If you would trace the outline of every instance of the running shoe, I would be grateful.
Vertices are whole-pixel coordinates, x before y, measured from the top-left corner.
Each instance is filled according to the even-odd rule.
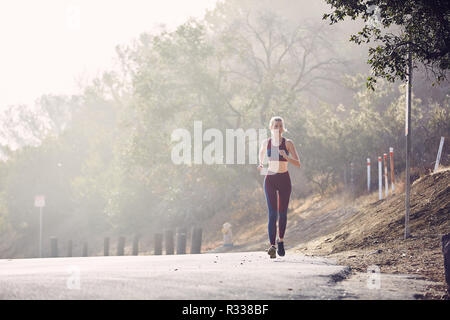
[[[284,242],[277,242],[277,252],[279,256],[283,256],[285,255]]]
[[[269,254],[271,259],[276,258],[276,250],[275,246],[272,245],[268,250],[268,254]]]

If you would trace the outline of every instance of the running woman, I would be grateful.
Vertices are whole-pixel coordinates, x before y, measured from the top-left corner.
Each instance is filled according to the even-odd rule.
[[[264,155],[267,154],[268,160],[268,166],[264,181],[264,190],[268,208],[268,231],[270,247],[267,251],[271,258],[276,258],[276,252],[280,256],[285,256],[284,243],[284,237],[287,220],[287,211],[292,187],[288,169],[288,162],[300,168],[300,160],[292,140],[284,138],[282,134],[287,131],[284,124],[284,120],[279,115],[271,118],[269,125],[271,132],[271,138],[264,140],[261,144],[261,148],[259,154],[259,162],[258,171],[263,170],[263,165]],[[278,236],[277,247],[275,247],[277,224],[277,218],[279,218],[278,225]],[[277,190],[278,192],[278,202],[277,199]]]

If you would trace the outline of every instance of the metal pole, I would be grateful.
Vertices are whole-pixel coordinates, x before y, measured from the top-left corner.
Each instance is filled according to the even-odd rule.
[[[382,160],[380,156],[378,158],[378,173],[379,195],[379,200],[382,200],[382,166],[381,162]]]
[[[371,179],[370,172],[371,174],[370,170],[371,170],[370,158],[367,158],[367,186],[369,194],[370,192],[370,177]]]
[[[40,207],[40,224],[39,241],[39,257],[42,258],[42,207]]]
[[[385,187],[385,196],[387,199],[389,190],[388,179],[387,161],[387,154],[385,153],[383,154],[384,162],[384,169]]]
[[[406,120],[405,122],[406,126],[405,130],[406,140],[406,179],[405,186],[406,184],[405,211],[405,224],[404,239],[408,238],[410,234],[409,227],[410,205],[410,166],[411,144],[411,94],[412,72],[412,58],[411,53],[408,49],[408,66],[406,98]]]

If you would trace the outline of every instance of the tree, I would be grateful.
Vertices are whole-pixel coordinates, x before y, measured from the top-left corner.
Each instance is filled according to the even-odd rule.
[[[231,88],[233,92],[237,92],[246,98],[242,100],[240,114],[244,114],[251,110],[258,110],[259,124],[265,127],[270,116],[275,113],[291,112],[292,108],[305,102],[301,97],[309,93],[313,96],[317,96],[316,90],[323,90],[327,85],[339,83],[340,75],[347,69],[350,62],[336,54],[335,46],[330,42],[333,33],[323,25],[303,19],[298,21],[290,21],[279,14],[256,4],[251,8],[244,8],[237,12],[231,9],[238,4],[233,1],[228,1],[230,8],[222,4],[206,18],[208,25],[219,34],[220,43],[216,44],[228,59],[222,63],[225,83],[239,84],[237,89]]]
[[[324,20],[329,19],[331,25],[348,17],[352,19],[361,18],[367,23],[359,33],[351,36],[350,41],[360,44],[372,41],[382,42],[375,47],[369,47],[369,58],[368,62],[371,66],[375,77],[368,77],[366,84],[372,91],[377,77],[381,77],[393,82],[398,79],[406,80],[407,51],[410,50],[415,61],[424,65],[427,71],[431,71],[437,83],[447,79],[450,66],[450,7],[447,0],[327,0],[325,1],[332,6],[333,11],[323,16]],[[393,34],[395,30],[399,34]]]

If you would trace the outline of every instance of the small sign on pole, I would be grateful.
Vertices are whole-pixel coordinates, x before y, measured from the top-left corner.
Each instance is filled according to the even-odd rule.
[[[35,201],[34,203],[35,207],[45,207],[45,196],[43,195],[36,195],[35,197]]]

